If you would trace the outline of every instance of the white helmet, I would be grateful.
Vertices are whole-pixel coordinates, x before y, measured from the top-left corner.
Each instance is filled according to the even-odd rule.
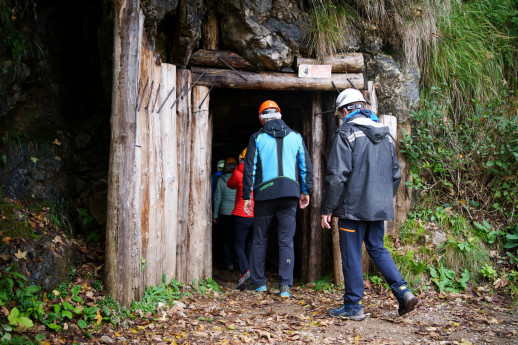
[[[362,93],[359,91],[355,89],[350,88],[345,90],[340,93],[336,100],[336,108],[335,115],[340,115],[341,112],[340,109],[345,106],[352,103],[359,102],[367,102]]]

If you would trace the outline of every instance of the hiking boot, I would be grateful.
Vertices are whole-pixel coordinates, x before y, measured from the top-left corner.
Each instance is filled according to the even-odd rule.
[[[240,290],[245,288],[244,284],[247,282],[250,277],[250,272],[248,269],[241,277],[238,282],[238,283],[235,288],[236,289],[240,289]]]
[[[402,298],[398,298],[399,306],[398,312],[399,316],[401,316],[413,310],[417,304],[419,299],[415,297],[412,292],[408,291],[403,295],[403,297]]]
[[[350,319],[356,321],[361,321],[365,318],[365,314],[363,312],[363,308],[361,304],[351,305],[345,305],[345,304],[338,308],[330,308],[327,312],[330,316],[334,317],[338,317],[344,319]]]
[[[280,297],[283,298],[290,298],[291,296],[290,290],[290,286],[286,285],[281,285],[280,288],[281,292],[280,293]]]
[[[254,290],[257,292],[265,292],[267,291],[267,287],[264,285],[258,287]]]

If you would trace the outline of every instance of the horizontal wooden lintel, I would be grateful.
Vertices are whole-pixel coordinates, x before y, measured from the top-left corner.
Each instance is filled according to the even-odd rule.
[[[357,87],[359,89],[366,90],[366,81],[363,73],[332,73],[330,79],[310,78],[299,78],[296,73],[262,72],[236,71],[232,70],[200,67],[192,67],[191,70],[193,74],[192,80],[196,80],[204,72],[203,77],[198,81],[197,85],[206,86],[212,86],[220,88],[254,89],[261,90],[280,90],[293,91],[297,90],[318,91],[336,91],[334,84],[341,91],[347,88]]]

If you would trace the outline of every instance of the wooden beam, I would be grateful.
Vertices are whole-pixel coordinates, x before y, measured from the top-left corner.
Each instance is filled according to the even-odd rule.
[[[211,147],[209,113],[209,97],[205,98],[209,91],[209,88],[204,86],[195,86],[192,90],[192,115],[191,132],[184,137],[191,140],[191,149],[190,162],[191,166],[190,179],[189,215],[187,243],[187,258],[188,262],[187,279],[189,282],[196,278],[199,282],[203,278],[211,276],[211,272],[212,267],[206,267],[207,261],[207,242],[211,237],[211,209],[210,170]]]
[[[225,62],[235,69],[238,70],[255,71],[256,67],[243,58],[238,54],[231,51],[221,50],[216,50],[200,49],[193,53],[190,60],[190,65],[193,66],[209,67],[216,68],[229,69]]]
[[[217,18],[216,14],[214,10],[210,10],[207,14],[204,21],[202,23],[202,34],[201,39],[202,47],[209,49],[218,49],[219,44],[218,39],[219,34]]]
[[[362,53],[347,53],[327,57],[322,60],[307,58],[298,57],[296,63],[298,68],[301,64],[305,64],[318,65],[323,64],[332,65],[331,69],[332,73],[345,73],[362,72],[364,65],[364,58]]]
[[[109,163],[106,253],[106,284],[109,294],[123,306],[129,307],[132,301],[141,297],[144,291],[141,267],[142,244],[140,237],[140,212],[137,212],[140,201],[140,178],[138,170],[140,163],[137,153],[139,149],[136,146],[136,113],[135,109],[137,102],[140,77],[140,57],[144,17],[139,8],[139,0],[130,0],[126,1],[115,1],[114,52],[114,59],[113,84],[111,122],[111,138]]]
[[[336,91],[331,81],[341,90],[354,87],[350,84],[349,80],[360,89],[365,89],[365,79],[364,75],[360,73],[350,74],[332,74],[331,79],[303,78],[299,78],[297,74],[293,73],[261,72],[236,71],[212,68],[192,67],[193,79],[196,79],[202,72],[205,75],[199,80],[198,85],[205,86],[211,86],[215,78],[218,77],[214,87],[247,89],[270,90],[274,91],[283,90],[299,90],[322,91]]]
[[[186,86],[191,85],[191,71],[187,69],[177,69],[176,96],[178,100],[176,105],[177,109],[176,118],[177,116],[177,138],[182,138],[176,142],[177,152],[177,166],[179,183],[178,186],[178,216],[176,252],[177,257],[176,272],[176,277],[179,281],[187,283],[187,273],[188,269],[187,262],[187,236],[189,217],[189,205],[190,161],[190,153],[191,151],[190,138],[187,138],[186,133],[190,133],[192,120],[191,115],[191,95],[190,91],[181,98],[182,89]]]
[[[304,240],[307,244],[307,251],[302,254],[307,256],[306,263],[303,267],[302,272],[304,281],[308,282],[317,280],[321,276],[322,262],[322,238],[321,215],[320,209],[321,205],[321,194],[323,178],[323,159],[322,155],[324,151],[324,136],[322,106],[322,98],[320,92],[315,92],[313,96],[312,115],[310,119],[310,142],[309,148],[313,170],[313,188],[309,207],[309,227],[304,232]]]

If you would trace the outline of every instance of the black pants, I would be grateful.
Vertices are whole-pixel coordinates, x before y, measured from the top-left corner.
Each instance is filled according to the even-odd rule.
[[[224,267],[226,268],[233,265],[234,259],[235,257],[233,249],[233,220],[231,215],[224,215],[220,214],[219,217],[220,229],[222,233],[221,235],[223,238],[223,255],[222,259]]]
[[[251,257],[251,281],[258,286],[266,285],[266,279],[264,274],[268,236],[268,228],[274,217],[277,221],[279,252],[279,267],[280,285],[293,286],[294,250],[293,239],[296,227],[296,209],[299,198],[279,198],[265,201],[256,201],[254,208],[254,233]]]
[[[246,273],[250,268],[250,255],[252,244],[253,233],[254,227],[254,218],[250,218],[237,216],[233,216],[234,222],[234,250],[237,257],[239,269],[242,274]]]

